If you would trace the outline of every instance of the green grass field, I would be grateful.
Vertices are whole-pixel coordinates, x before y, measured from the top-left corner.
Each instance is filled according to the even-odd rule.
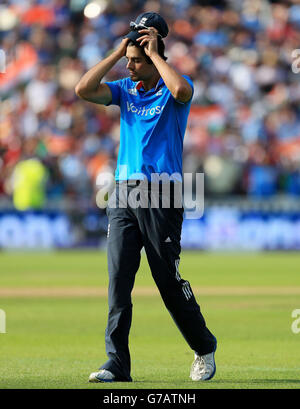
[[[165,308],[154,285],[145,257],[138,272],[133,297],[133,322],[130,337],[133,383],[103,384],[89,384],[87,380],[90,372],[95,370],[106,360],[104,341],[107,313],[107,288],[106,253],[93,251],[72,251],[67,252],[33,253],[10,252],[0,253],[0,308],[6,312],[6,333],[0,333],[0,389],[33,388],[119,389],[126,388],[140,389],[247,388],[300,388],[300,335],[292,332],[292,311],[300,308],[300,253],[229,254],[190,252],[182,252],[180,271],[182,277],[190,282],[209,327],[218,339],[218,349],[216,354],[217,372],[215,377],[207,383],[192,382],[188,377],[193,355]]]

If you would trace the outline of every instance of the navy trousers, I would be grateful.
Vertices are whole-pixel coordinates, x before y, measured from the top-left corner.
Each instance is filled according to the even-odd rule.
[[[131,374],[131,365],[129,347],[129,335],[132,319],[132,305],[131,294],[134,284],[135,276],[140,264],[140,250],[144,247],[152,275],[166,307],[186,341],[192,350],[202,355],[212,352],[216,347],[216,339],[206,326],[204,318],[196,301],[189,282],[180,277],[179,266],[181,247],[180,243],[183,218],[183,208],[162,208],[162,192],[159,193],[160,204],[158,208],[150,208],[151,195],[150,190],[143,192],[150,205],[145,208],[139,207],[135,208],[123,202],[135,186],[128,186],[125,191],[120,183],[114,193],[118,203],[117,207],[108,205],[107,210],[109,224],[107,249],[109,278],[108,301],[109,307],[107,328],[105,334],[105,342],[108,361],[99,369],[107,369],[114,373],[118,381],[132,381]],[[171,193],[171,205],[173,199]]]

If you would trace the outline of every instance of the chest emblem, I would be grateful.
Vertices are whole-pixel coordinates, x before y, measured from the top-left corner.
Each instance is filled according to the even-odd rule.
[[[128,89],[128,92],[129,94],[137,96],[137,89],[135,88],[130,88],[132,89]]]

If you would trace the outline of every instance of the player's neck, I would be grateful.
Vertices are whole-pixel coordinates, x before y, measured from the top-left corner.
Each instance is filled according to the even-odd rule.
[[[160,74],[158,72],[156,75],[152,77],[148,80],[146,81],[142,81],[143,87],[145,91],[147,91],[153,88],[155,88],[160,78]]]

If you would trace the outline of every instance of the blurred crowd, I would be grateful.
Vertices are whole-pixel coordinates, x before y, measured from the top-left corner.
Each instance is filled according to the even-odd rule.
[[[241,195],[255,197],[269,197],[280,194],[300,195],[300,49],[300,0],[238,0],[209,1],[193,0],[95,0],[101,13],[92,18],[85,11],[89,0],[1,0],[0,11],[0,197],[12,198],[15,189],[27,178],[27,186],[40,193],[37,197],[35,207],[41,206],[48,200],[60,200],[69,198],[78,202],[94,203],[97,190],[97,177],[101,171],[114,171],[118,151],[119,131],[119,108],[101,106],[82,101],[75,95],[74,88],[83,74],[116,47],[121,39],[129,30],[129,23],[144,11],[155,11],[162,14],[169,25],[170,33],[165,40],[168,62],[182,73],[190,76],[194,80],[195,92],[184,143],[183,172],[204,172],[206,197],[224,197],[230,195]],[[125,61],[121,60],[104,79],[113,80],[127,76]],[[26,191],[13,201],[18,208],[26,208]]]

